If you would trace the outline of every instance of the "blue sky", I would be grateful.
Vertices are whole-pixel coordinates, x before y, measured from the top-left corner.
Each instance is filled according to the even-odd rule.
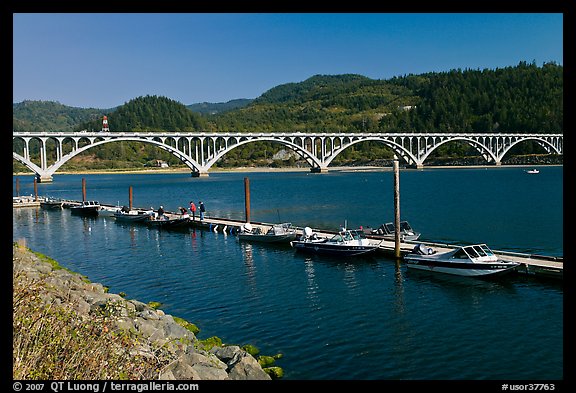
[[[519,61],[535,62],[539,66],[550,60],[563,65],[563,15],[559,13],[390,13],[233,13],[229,14],[189,13],[14,13],[13,18],[13,103],[28,100],[56,101],[69,106],[87,108],[113,108],[139,96],[150,95],[165,96],[187,105],[200,102],[224,102],[238,98],[256,98],[271,88],[284,83],[300,82],[314,75],[359,74],[375,79],[387,79],[397,76],[455,69],[492,69],[518,65]]]

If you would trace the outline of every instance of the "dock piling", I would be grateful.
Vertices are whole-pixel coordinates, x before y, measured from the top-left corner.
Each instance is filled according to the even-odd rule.
[[[399,260],[401,257],[400,240],[400,210],[399,175],[399,163],[398,156],[394,155],[393,165],[394,177],[394,214],[395,218],[394,222],[395,228],[395,249],[394,254],[396,259]]]
[[[82,201],[86,201],[86,179],[84,178],[82,178]]]
[[[35,176],[34,179],[34,193],[35,199],[33,200],[38,201],[38,195],[37,184],[37,180]]]
[[[245,220],[248,224],[250,221],[250,189],[249,178],[245,176],[244,180],[245,196]]]
[[[131,212],[133,205],[133,193],[132,186],[129,186],[129,209]]]

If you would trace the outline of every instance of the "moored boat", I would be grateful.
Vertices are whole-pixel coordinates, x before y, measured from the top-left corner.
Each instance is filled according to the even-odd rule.
[[[84,201],[79,205],[71,206],[70,209],[72,214],[78,215],[89,216],[97,216],[101,206],[98,201]]]
[[[375,252],[379,248],[380,242],[374,242],[366,238],[364,231],[360,229],[355,230],[343,229],[330,238],[320,238],[314,234],[310,227],[305,227],[303,235],[297,240],[291,241],[290,244],[298,251],[318,254],[338,256],[356,256],[363,255]]]
[[[535,168],[533,169],[524,171],[528,174],[538,174],[541,172],[537,169]]]
[[[101,205],[99,210],[98,212],[98,216],[103,217],[114,217],[115,213],[120,210],[119,206],[114,207]]]
[[[148,219],[144,220],[143,222],[150,227],[166,229],[179,229],[184,228],[188,226],[190,222],[190,217],[187,215],[181,215],[175,214],[165,213],[159,216],[155,214],[150,215]]]
[[[388,240],[395,240],[395,224],[391,222],[380,225],[377,229],[367,228],[363,231],[377,238],[382,238]],[[413,229],[407,221],[400,221],[400,237],[401,241],[414,241],[418,240],[421,234]]]
[[[409,268],[463,276],[483,276],[501,274],[510,272],[520,265],[518,262],[508,261],[498,258],[490,248],[485,244],[476,244],[458,247],[452,250],[441,253],[437,253],[431,248],[422,244],[417,244],[412,251],[404,256],[404,260]]]
[[[45,198],[44,200],[40,201],[40,207],[44,209],[50,210],[54,209],[59,210],[63,208],[63,201],[59,199],[53,198]]]
[[[245,223],[240,229],[238,236],[239,240],[252,241],[270,243],[288,243],[297,239],[296,229],[292,227],[291,223],[273,224],[266,232],[262,232],[261,227],[254,227],[249,223]]]
[[[141,222],[149,220],[153,213],[152,209],[147,211],[134,209],[130,210],[129,208],[124,207],[118,210],[114,214],[115,219],[120,222]]]

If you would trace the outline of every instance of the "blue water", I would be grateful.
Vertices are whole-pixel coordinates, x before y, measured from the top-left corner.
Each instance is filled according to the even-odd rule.
[[[134,299],[162,302],[164,312],[187,319],[201,328],[200,339],[216,335],[227,343],[256,345],[264,354],[285,354],[276,364],[283,367],[287,380],[480,380],[515,379],[546,380],[563,378],[563,283],[516,275],[488,280],[454,277],[409,270],[382,256],[344,260],[303,256],[286,247],[241,243],[232,235],[194,230],[174,232],[157,230],[138,225],[120,224],[109,218],[86,218],[71,216],[69,210],[55,211],[27,208],[13,210],[13,239],[25,238],[28,247],[53,257],[63,265]],[[134,206],[158,208],[159,204],[172,211],[192,200],[205,202],[208,215],[244,219],[244,177],[250,178],[251,220],[269,222],[288,221],[300,226],[334,229],[346,221],[349,227],[374,226],[393,220],[393,172],[381,172],[281,173],[212,173],[209,178],[190,178],[189,174],[93,175],[54,175],[54,183],[38,184],[38,194],[81,200],[82,177],[86,179],[88,198],[111,204],[128,204],[128,189],[132,185]],[[402,170],[400,176],[401,215],[427,240],[453,243],[484,242],[495,249],[563,256],[563,167],[542,167],[539,175],[526,175],[521,168],[505,168]],[[32,177],[20,177],[20,195],[33,193]]]

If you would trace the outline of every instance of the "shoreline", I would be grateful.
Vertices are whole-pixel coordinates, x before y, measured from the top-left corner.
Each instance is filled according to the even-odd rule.
[[[100,337],[100,344],[109,342],[116,344],[114,337],[123,337],[124,346],[111,346],[116,351],[128,349],[122,365],[115,363],[114,350],[104,351],[99,355],[103,361],[108,361],[116,367],[137,364],[148,379],[157,380],[269,380],[283,377],[283,370],[267,358],[280,359],[281,354],[270,356],[260,355],[255,351],[249,352],[251,345],[226,344],[217,336],[200,339],[196,336],[200,331],[196,325],[176,316],[166,313],[160,309],[161,303],[144,303],[136,299],[127,299],[123,293],[109,293],[105,284],[93,282],[80,273],[67,269],[51,258],[27,248],[24,238],[13,242],[13,278],[16,288],[21,291],[32,282],[44,284],[38,289],[45,298],[56,304],[57,299],[64,299],[58,309],[82,316],[82,323],[75,324],[64,318],[54,319],[49,312],[44,315],[44,320],[48,327],[58,327],[62,329],[62,334],[79,330],[81,326],[98,325],[97,311],[105,309],[108,313],[103,330],[96,337]],[[48,341],[35,334],[34,326],[24,321],[18,325],[14,324],[14,329],[20,328],[20,337],[24,336],[28,351],[19,361],[20,368],[13,368],[13,373],[25,370],[28,363],[33,361],[31,353],[56,353],[69,361],[67,371],[74,367],[73,357],[69,354],[72,340]],[[24,316],[28,316],[29,309],[21,303],[13,306],[14,312],[22,321]],[[146,362],[139,359],[140,353],[154,353],[158,362]],[[96,350],[86,344],[83,348],[80,344],[75,350],[91,353]],[[86,332],[84,343],[97,341]],[[115,371],[132,372],[128,368]],[[265,360],[269,361],[267,366],[262,366]],[[95,371],[87,368],[87,372]]]
[[[76,174],[151,174],[166,173],[170,174],[179,173],[191,173],[190,168],[169,168],[167,169],[134,169],[112,170],[90,170],[66,171],[56,172],[55,174],[65,175]],[[234,168],[216,168],[208,170],[208,174],[213,173],[266,173],[299,172],[310,172],[310,168],[292,167],[273,168],[271,167],[238,167]],[[525,168],[549,166],[563,166],[563,164],[510,164],[501,166],[489,165],[437,165],[425,166],[422,168],[412,168],[400,167],[401,170],[414,170],[439,169],[455,169],[510,168]],[[329,167],[327,172],[362,172],[393,171],[392,167],[365,165],[367,166],[343,166]],[[35,173],[23,172],[15,172],[12,176],[31,176]]]

